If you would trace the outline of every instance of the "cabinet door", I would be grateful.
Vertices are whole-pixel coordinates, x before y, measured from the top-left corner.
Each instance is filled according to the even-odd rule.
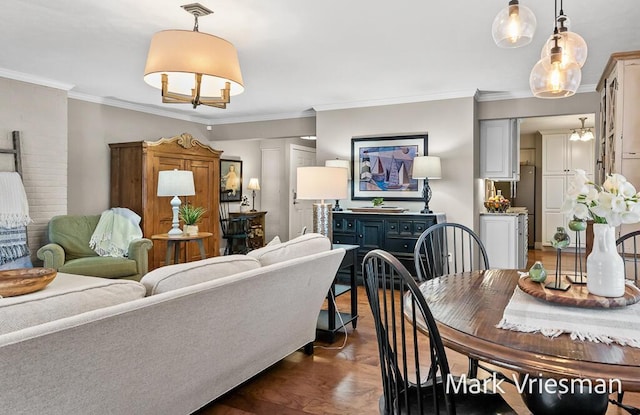
[[[210,232],[215,234],[211,237],[203,240],[207,257],[211,257],[215,255],[214,250],[214,241],[219,238],[218,223],[218,215],[217,204],[214,204],[214,195],[213,184],[220,181],[215,176],[214,163],[210,161],[196,160],[188,160],[185,164],[185,169],[190,170],[193,172],[196,195],[183,198],[183,203],[189,203],[195,206],[205,207],[206,211],[198,225],[201,232]],[[185,256],[187,262],[201,260],[198,244],[194,243],[189,243],[185,245]]]
[[[371,250],[380,248],[385,249],[383,242],[385,238],[384,220],[360,219],[357,224],[359,245],[361,249],[367,252]]]
[[[499,120],[486,120],[480,121],[480,174],[482,178],[509,180],[517,180],[518,171],[519,145],[518,120],[512,119],[501,119]]]
[[[568,142],[568,163],[567,167],[569,171],[570,176],[573,176],[573,171],[577,169],[581,169],[585,171],[587,175],[592,176],[595,168],[594,144],[596,140],[591,140],[589,141],[572,141]]]
[[[640,60],[625,62],[624,71],[624,77],[621,87],[623,88],[622,129],[622,158],[640,158],[640,134],[637,133],[640,131],[640,118],[638,115],[640,111]],[[633,183],[639,187],[640,183]]]
[[[518,230],[516,224],[518,216],[482,215],[480,221],[480,229],[481,239],[487,252],[490,267],[498,269],[510,269],[517,268],[517,250],[518,246],[517,235]]]
[[[567,134],[545,134],[543,138],[542,174],[545,175],[551,174],[556,175],[561,175],[567,173],[569,169],[567,166],[567,154],[568,138]]]

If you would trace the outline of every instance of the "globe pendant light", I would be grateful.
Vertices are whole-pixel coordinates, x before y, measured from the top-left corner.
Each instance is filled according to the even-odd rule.
[[[534,67],[530,76],[530,87],[534,96],[541,98],[560,98],[572,96],[576,93],[581,81],[581,71],[579,65],[574,61],[570,61],[565,65],[562,64],[562,49],[558,44],[559,35],[554,32],[554,44],[549,57],[540,59]]]
[[[569,21],[563,10],[561,0],[561,5],[560,14],[556,20],[559,25],[558,32],[559,35],[558,44],[562,49],[562,66],[566,65],[570,61],[575,61],[582,68],[587,58],[588,51],[587,44],[581,36],[574,32],[568,30]],[[551,49],[554,45],[554,34],[548,40],[544,46],[541,53],[541,58],[550,57]]]
[[[536,27],[536,19],[534,14],[528,7],[519,5],[519,0],[512,0],[508,2],[508,7],[501,10],[494,19],[492,27],[492,35],[497,46],[504,48],[517,48],[529,44],[533,37]]]

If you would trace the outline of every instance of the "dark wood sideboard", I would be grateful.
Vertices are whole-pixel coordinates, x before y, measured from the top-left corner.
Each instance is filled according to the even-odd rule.
[[[424,214],[412,212],[408,213],[359,213],[345,211],[341,212],[333,212],[333,243],[358,245],[357,255],[358,265],[358,277],[361,282],[361,264],[364,257],[371,249],[382,249],[391,253],[399,259],[412,275],[416,275],[413,259],[413,251],[418,237],[429,227],[442,222],[446,222],[446,215],[441,213],[431,214]]]

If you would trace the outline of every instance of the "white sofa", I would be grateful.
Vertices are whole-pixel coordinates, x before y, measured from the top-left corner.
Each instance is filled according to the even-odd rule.
[[[342,249],[331,250],[329,239],[317,234],[309,234],[279,245],[266,247],[244,256],[219,257],[156,269],[145,276],[141,282],[83,277],[61,274],[42,292],[0,299],[0,321],[11,315],[25,328],[0,327],[0,414],[134,414],[190,414],[303,346],[308,353],[314,340],[317,316],[344,254]],[[68,304],[80,304],[100,296],[97,308],[89,311]],[[38,301],[47,303],[44,308],[36,311]],[[47,307],[55,310],[66,309],[58,314],[47,311]],[[50,313],[53,321],[43,322]],[[55,292],[47,299],[46,290]],[[85,311],[75,315],[73,309]]]

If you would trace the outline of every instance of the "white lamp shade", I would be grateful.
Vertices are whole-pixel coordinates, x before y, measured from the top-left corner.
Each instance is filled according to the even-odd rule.
[[[316,166],[312,167],[297,167],[297,198],[305,200],[343,199],[347,199],[347,169],[340,167],[321,167]]]
[[[202,74],[201,94],[203,98],[220,96],[220,90],[225,88],[225,82],[230,82],[230,95],[237,95],[244,91],[243,82],[236,50],[232,44],[224,39],[202,32],[183,30],[167,30],[156,33],[153,37],[150,45],[144,72],[144,79],[149,85],[162,90],[161,74],[167,74],[171,92],[191,96],[192,90],[195,86],[195,74]]]
[[[331,159],[325,161],[325,166],[328,167],[338,167],[347,169],[347,177],[349,178],[351,175],[351,162],[347,160],[337,159]]]
[[[172,170],[160,171],[158,175],[158,181],[157,196],[188,196],[195,195],[195,189],[192,171],[176,170]]]
[[[417,179],[441,179],[441,162],[439,157],[433,156],[416,156],[413,160],[412,178]]]
[[[259,179],[257,178],[251,178],[249,181],[247,188],[250,190],[260,190]]]
[[[570,141],[577,141],[581,140],[581,138],[580,134],[576,131],[574,130],[571,134],[569,138]]]
[[[581,137],[582,142],[583,141],[587,141],[591,140],[595,138],[593,132],[590,130],[592,129],[585,130]]]
[[[516,48],[526,45],[531,42],[536,28],[536,18],[532,11],[525,6],[520,5],[517,1],[512,0],[507,7],[501,10],[494,19],[492,27],[492,36],[497,46],[504,48]]]

